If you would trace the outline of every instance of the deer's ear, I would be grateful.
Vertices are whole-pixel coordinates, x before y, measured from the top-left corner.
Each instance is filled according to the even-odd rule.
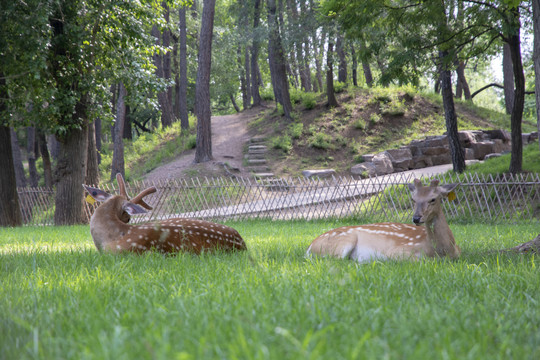
[[[122,209],[130,215],[140,214],[147,213],[147,211],[142,207],[136,204],[134,204],[130,202],[125,202],[125,203],[122,208]]]
[[[101,202],[105,201],[111,197],[112,196],[108,193],[102,190],[85,185],[83,185],[83,186],[90,196],[97,201]]]
[[[455,183],[450,183],[452,184],[447,184],[439,186],[439,189],[442,194],[447,195],[455,189],[459,184]]]

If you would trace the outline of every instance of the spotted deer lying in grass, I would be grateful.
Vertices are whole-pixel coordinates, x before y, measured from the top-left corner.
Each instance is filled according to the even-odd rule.
[[[357,226],[347,226],[328,231],[313,240],[307,251],[307,255],[314,254],[324,256],[328,255],[343,258],[349,258],[361,262],[369,261],[375,259],[417,259],[423,257],[447,256],[451,258],[457,258],[460,254],[460,249],[457,245],[443,213],[441,200],[454,190],[457,184],[450,184],[439,186],[439,180],[432,180],[430,186],[423,186],[420,180],[415,179],[413,184],[409,185],[415,205],[412,221],[417,225],[387,222]],[[417,226],[424,223],[426,226]]]
[[[158,222],[133,226],[128,223],[132,215],[145,213],[153,208],[144,202],[143,198],[157,190],[153,187],[145,189],[133,199],[129,200],[122,177],[117,177],[121,195],[112,195],[102,190],[88,186],[83,185],[91,197],[102,204],[96,208],[90,222],[90,230],[95,244],[98,250],[117,253],[122,252],[134,252],[139,253],[154,250],[165,253],[188,252],[199,254],[203,252],[219,250],[223,251],[246,250],[245,242],[237,231],[230,227],[202,220],[183,218],[173,218]]]

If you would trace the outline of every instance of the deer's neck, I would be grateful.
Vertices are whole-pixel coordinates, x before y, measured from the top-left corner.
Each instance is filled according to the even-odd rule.
[[[433,247],[434,253],[440,256],[456,257],[460,254],[460,250],[456,243],[452,232],[444,216],[441,212],[428,223],[426,223],[426,228],[428,239]]]
[[[109,213],[101,210],[106,210],[99,207],[95,212],[90,221],[90,229],[95,245],[99,251],[102,251],[106,244],[116,240],[125,234],[129,229],[130,225],[128,225],[119,220],[116,216],[110,216]]]

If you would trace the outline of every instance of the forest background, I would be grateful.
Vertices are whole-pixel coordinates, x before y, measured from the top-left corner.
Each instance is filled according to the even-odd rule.
[[[36,186],[38,181],[37,158],[42,157],[44,185],[56,188],[55,223],[59,225],[84,222],[81,183],[98,184],[100,153],[105,139],[113,142],[114,152],[110,175],[124,172],[124,140],[169,127],[177,120],[183,133],[196,123],[196,163],[212,159],[210,115],[259,106],[265,98],[275,100],[284,122],[294,118],[290,92],[299,90],[306,94],[324,93],[329,107],[339,106],[334,89],[345,86],[364,87],[406,84],[441,93],[454,170],[461,173],[465,168],[463,149],[459,146],[454,98],[472,99],[476,92],[469,85],[472,79],[488,88],[500,88],[500,105],[491,99],[491,106],[499,106],[510,115],[512,144],[509,173],[522,172],[522,150],[521,127],[523,116],[539,117],[540,94],[533,92],[540,84],[540,0],[463,1],[459,0],[431,1],[257,0],[151,1],[79,0],[75,1],[49,0],[4,1],[0,10],[0,159],[0,226],[14,226],[22,224],[16,189],[25,178],[21,157],[16,155],[20,141],[28,149],[29,186]],[[502,58],[502,84],[495,82],[488,70],[493,58]]]

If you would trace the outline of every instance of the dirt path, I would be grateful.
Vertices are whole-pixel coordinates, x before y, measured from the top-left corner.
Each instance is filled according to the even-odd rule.
[[[191,150],[184,153],[171,162],[162,165],[147,174],[144,179],[150,181],[164,180],[174,178],[181,178],[186,175],[209,176],[209,177],[221,175],[226,172],[224,164],[227,164],[227,168],[239,169],[233,172],[237,176],[247,176],[248,172],[243,168],[243,147],[250,137],[248,130],[248,123],[252,120],[258,117],[261,112],[265,110],[264,106],[259,108],[250,109],[237,114],[221,116],[213,116],[211,123],[213,160],[202,164],[193,164],[194,158],[195,150]]]

